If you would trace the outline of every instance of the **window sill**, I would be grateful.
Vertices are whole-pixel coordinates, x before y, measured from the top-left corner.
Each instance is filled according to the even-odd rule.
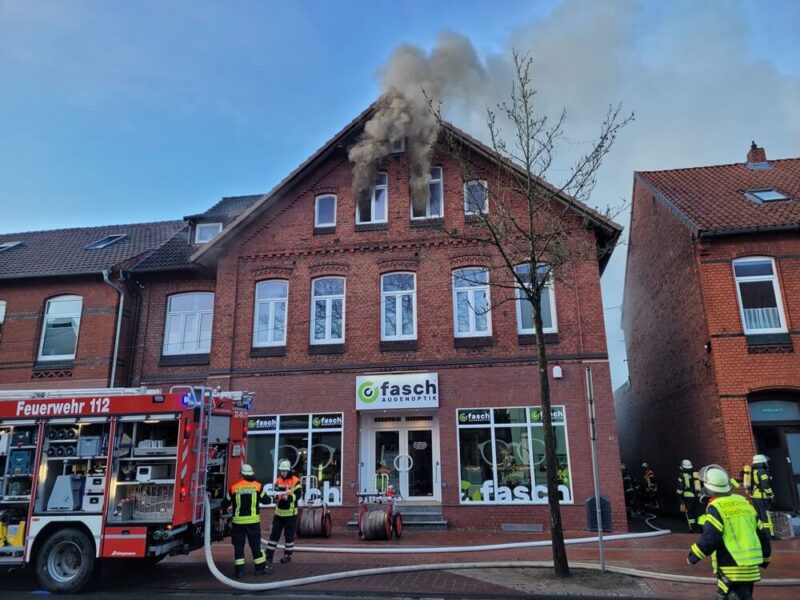
[[[62,360],[46,361],[40,360],[35,363],[32,368],[34,372],[63,370],[68,369],[74,369],[74,359],[72,360]]]
[[[343,354],[345,351],[345,347],[344,342],[340,344],[309,344],[308,351],[308,355],[328,355]]]
[[[410,220],[410,228],[423,228],[427,229],[432,228],[442,228],[444,223],[444,219],[440,217],[435,218],[413,219]]]
[[[281,357],[286,355],[286,345],[282,346],[258,347],[251,348],[250,354],[251,358],[266,357]]]
[[[480,214],[465,214],[464,221],[466,225],[482,225],[484,217]]]
[[[313,234],[316,235],[324,235],[335,234],[336,230],[336,225],[332,226],[314,227]]]
[[[364,223],[360,224],[356,223],[355,226],[355,232],[379,231],[388,230],[388,223]]]
[[[381,352],[417,351],[417,340],[394,340],[392,341],[381,341],[379,348]]]
[[[777,334],[751,334],[745,336],[748,348],[748,353],[754,354],[763,353],[793,353],[793,344],[789,333],[779,333]]]
[[[491,336],[478,336],[474,337],[454,337],[454,348],[471,348],[490,347],[495,345],[495,339]]]
[[[159,362],[159,367],[182,366],[207,365],[210,363],[210,354],[206,353],[204,354],[167,355],[162,355]]]
[[[536,338],[534,334],[518,334],[518,344],[521,346],[530,346],[536,344]],[[544,337],[544,344],[555,344],[559,343],[559,333],[545,333],[543,337]]]

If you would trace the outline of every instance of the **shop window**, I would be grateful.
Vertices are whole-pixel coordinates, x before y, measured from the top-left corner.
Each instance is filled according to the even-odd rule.
[[[745,334],[759,334],[782,333],[787,331],[781,300],[780,289],[776,275],[774,260],[768,257],[749,257],[733,261],[733,265],[741,317]]]
[[[509,504],[542,504],[547,502],[547,492],[543,432],[540,408],[458,409],[457,416],[459,448],[461,503]],[[560,501],[567,504],[573,501],[564,407],[554,407],[551,412],[556,443]]]
[[[40,361],[73,360],[75,355],[82,311],[82,298],[78,296],[66,295],[53,298],[47,301],[38,357]]]

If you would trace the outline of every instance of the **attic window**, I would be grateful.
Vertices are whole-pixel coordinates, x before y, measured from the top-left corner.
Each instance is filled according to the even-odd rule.
[[[218,223],[200,223],[196,225],[195,232],[195,244],[203,244],[209,242],[221,232],[222,228],[222,223],[216,222]]]
[[[95,250],[102,249],[106,248],[127,237],[127,234],[112,234],[104,237],[86,246],[85,249],[90,250]]]
[[[17,241],[12,241],[10,242],[4,242],[0,243],[0,252],[2,252],[10,249],[21,244],[23,242]]]
[[[745,193],[749,200],[761,204],[771,202],[789,200],[788,196],[773,188],[771,189],[766,189],[750,190]]]
[[[403,153],[405,149],[405,138],[401,138],[391,141],[390,146],[390,150],[392,154]]]

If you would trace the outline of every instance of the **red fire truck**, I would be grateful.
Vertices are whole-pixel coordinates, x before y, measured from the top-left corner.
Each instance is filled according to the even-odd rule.
[[[83,589],[102,560],[118,558],[139,559],[144,563],[156,563],[167,555],[182,554],[203,546],[204,496],[210,494],[215,540],[227,535],[218,516],[220,503],[245,457],[246,419],[253,398],[246,392],[222,392],[185,385],[168,390],[118,389],[0,392],[0,568],[34,564],[40,584],[49,591],[70,593]]]

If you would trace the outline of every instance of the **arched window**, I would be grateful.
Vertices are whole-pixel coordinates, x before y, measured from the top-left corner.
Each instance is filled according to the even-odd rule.
[[[82,297],[74,295],[64,295],[49,299],[46,305],[38,356],[39,361],[73,360],[75,356],[80,325],[82,306]]]
[[[323,277],[312,280],[311,319],[311,344],[340,344],[344,342],[345,328],[345,279],[341,277]]]
[[[288,292],[288,282],[281,280],[260,281],[256,286],[256,294],[253,339],[253,347],[285,346],[286,342],[286,323]]]
[[[491,335],[490,295],[489,290],[489,274],[487,269],[478,267],[470,267],[453,271],[453,283],[454,333],[455,337],[475,337]]]
[[[780,287],[777,279],[774,261],[771,257],[748,257],[739,259],[733,261],[733,266],[741,317],[745,334],[759,334],[782,333],[787,331],[781,299]]]
[[[163,348],[163,355],[200,354],[206,354],[210,352],[213,318],[214,293],[208,292],[192,292],[173,295],[169,297],[168,302]]]
[[[381,276],[381,339],[387,341],[416,339],[416,277],[414,273],[391,273]]]

